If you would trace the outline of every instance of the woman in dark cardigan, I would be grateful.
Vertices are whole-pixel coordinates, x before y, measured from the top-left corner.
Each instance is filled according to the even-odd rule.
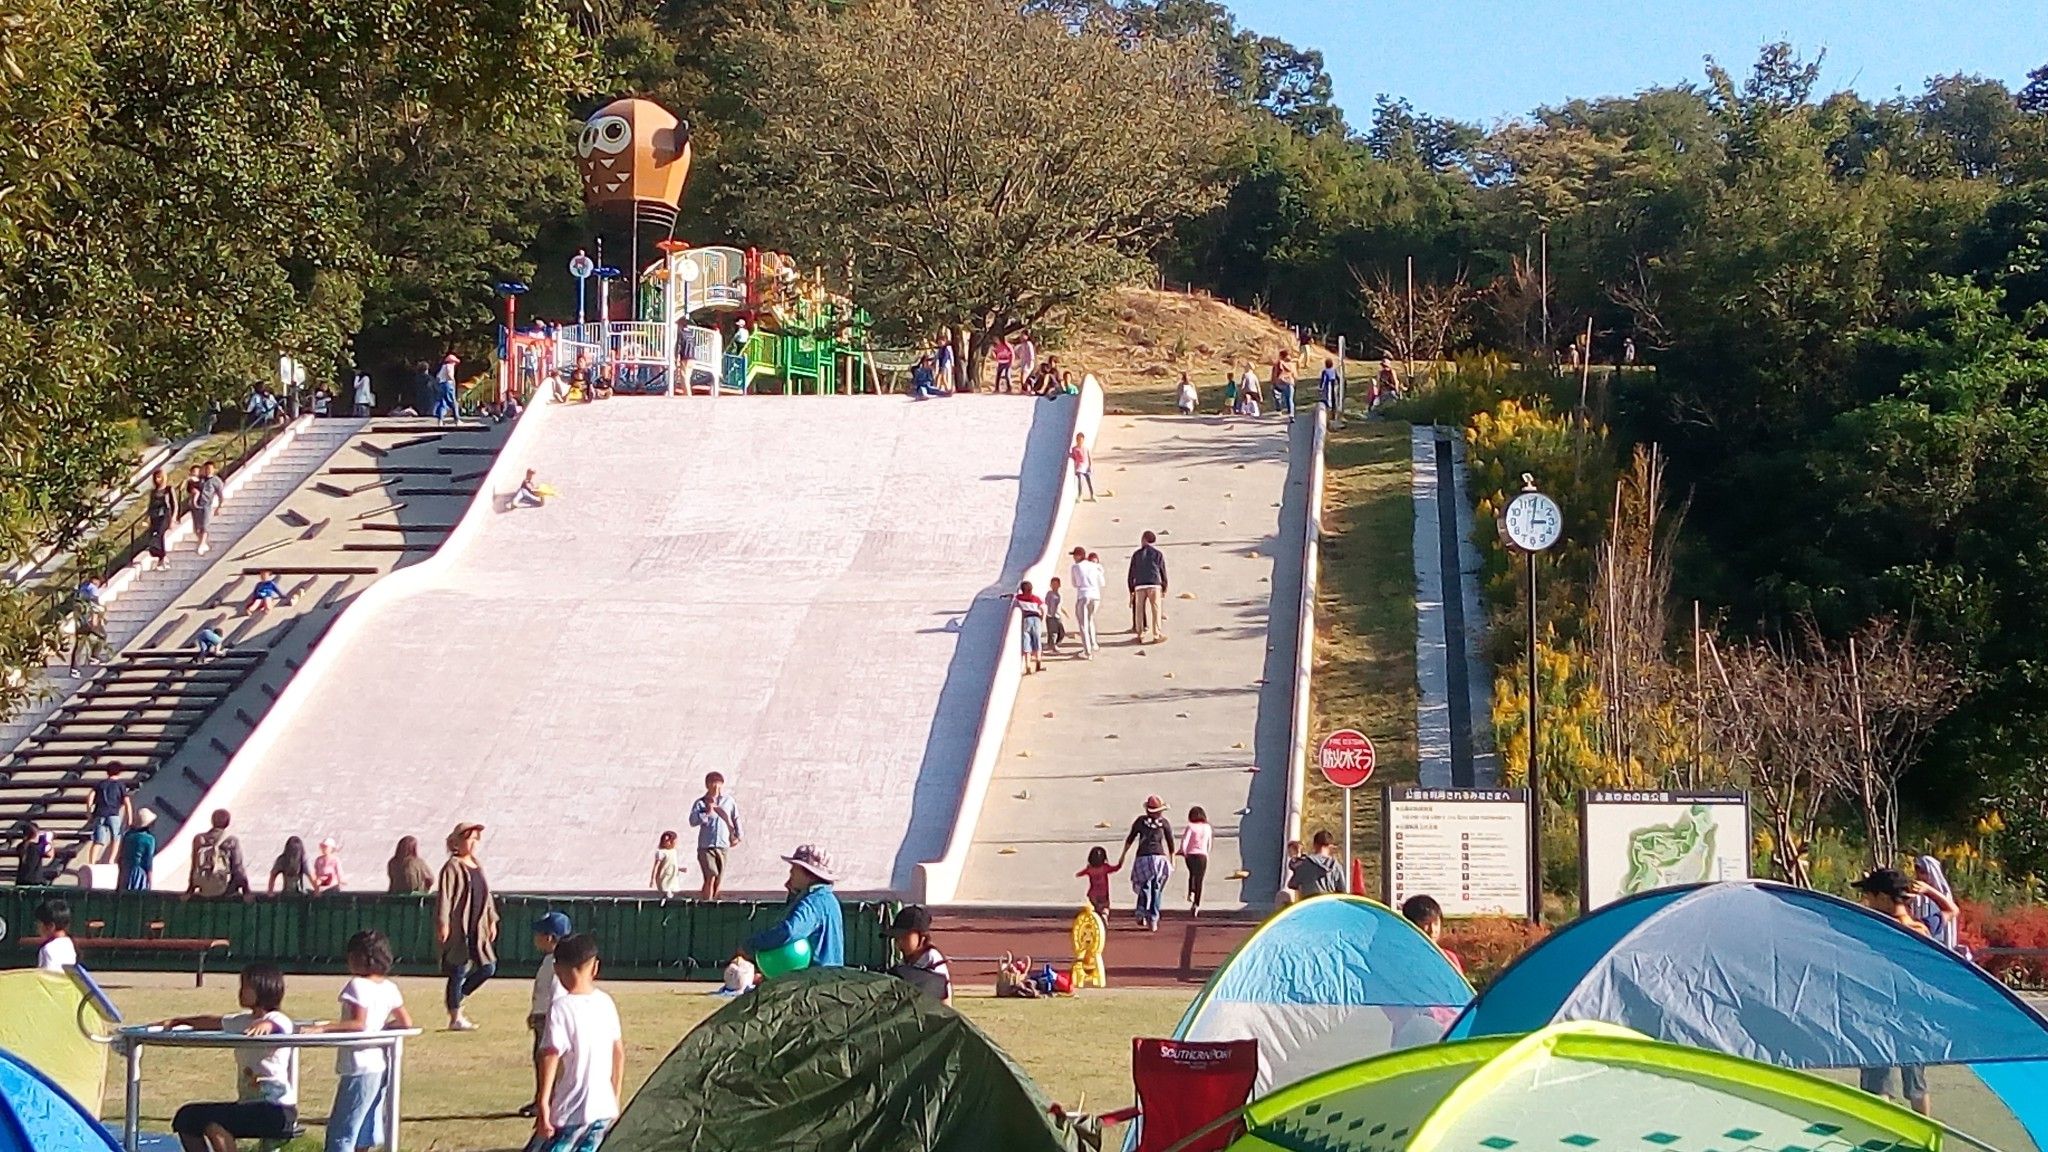
[[[446,840],[450,857],[439,873],[436,927],[441,969],[447,977],[446,1000],[450,1030],[467,1031],[477,1027],[462,1012],[463,1001],[495,974],[499,916],[485,871],[475,853],[484,827],[479,823],[459,823]]]

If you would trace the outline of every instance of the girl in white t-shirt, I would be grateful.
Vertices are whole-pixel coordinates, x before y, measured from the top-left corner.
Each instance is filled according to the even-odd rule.
[[[1202,899],[1205,876],[1213,841],[1213,826],[1207,821],[1206,812],[1201,806],[1190,807],[1182,835],[1179,850],[1187,869],[1191,917],[1198,914]]]
[[[371,1032],[414,1027],[398,986],[387,978],[393,965],[393,951],[384,933],[373,929],[358,932],[349,939],[346,954],[351,977],[340,993],[341,1020],[302,1028],[307,1033]],[[383,1119],[385,1095],[389,1091],[387,1058],[382,1048],[342,1049],[337,1052],[337,1088],[325,1134],[324,1152],[351,1152],[379,1147],[385,1142]]]
[[[297,1128],[298,1067],[297,1050],[283,1047],[241,1046],[232,1049],[237,1067],[237,1098],[231,1102],[192,1102],[181,1107],[173,1118],[173,1129],[186,1150],[233,1147],[237,1139],[288,1140]],[[259,1035],[282,1035],[294,1032],[293,1021],[281,1011],[286,982],[277,965],[253,962],[241,973],[238,1000],[243,1011],[225,1016],[191,1016],[164,1021],[160,1027]]]

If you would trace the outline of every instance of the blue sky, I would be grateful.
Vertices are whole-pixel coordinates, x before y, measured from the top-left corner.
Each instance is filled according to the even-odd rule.
[[[1406,96],[1418,111],[1485,123],[1575,96],[1627,95],[1647,87],[1701,79],[1706,54],[1742,75],[1762,44],[1787,39],[1809,58],[1825,48],[1822,92],[1851,88],[1872,99],[1919,91],[1926,76],[1962,72],[1998,78],[2017,88],[2031,68],[2048,64],[2048,0],[1414,0],[1224,0],[1243,26],[1323,53],[1340,103],[1355,128],[1365,126],[1376,93]]]

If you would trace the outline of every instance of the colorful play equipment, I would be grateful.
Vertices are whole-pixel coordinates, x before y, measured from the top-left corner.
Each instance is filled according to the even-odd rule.
[[[1074,956],[1070,974],[1071,986],[1077,990],[1091,986],[1101,988],[1107,986],[1107,971],[1104,957],[1107,935],[1107,924],[1091,905],[1079,910],[1072,924],[1071,939]]]
[[[688,126],[650,100],[624,98],[599,109],[586,123],[577,144],[587,206],[596,220],[622,230],[629,261],[624,271],[602,267],[603,235],[597,240],[598,262],[579,256],[579,278],[598,278],[598,319],[556,329],[551,343],[554,370],[563,381],[581,375],[617,394],[708,395],[762,391],[829,393],[857,391],[868,374],[865,360],[869,317],[846,297],[829,291],[820,272],[805,273],[786,254],[749,248],[692,245],[673,236],[676,208],[688,175],[691,153]],[[611,316],[611,280],[625,278],[626,319]],[[659,250],[659,258],[642,263],[642,247]]]
[[[1257,1099],[1243,1111],[1244,1133],[1228,1146],[1232,1152],[1468,1152],[1597,1152],[1604,1149],[1646,1149],[1668,1152],[1927,1152],[1985,1146],[1916,1114],[1847,1085],[1713,1051],[1661,1043],[1612,1025],[1581,1022],[1555,1025],[1529,1035],[1486,1038],[1407,1049],[1341,1067]]]

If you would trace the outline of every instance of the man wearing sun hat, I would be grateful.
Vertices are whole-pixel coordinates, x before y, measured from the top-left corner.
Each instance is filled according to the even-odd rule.
[[[446,420],[459,422],[460,416],[459,403],[457,397],[457,367],[460,362],[458,355],[451,353],[445,356],[435,375],[435,391],[432,415],[438,421]]]
[[[838,878],[829,855],[818,846],[807,844],[780,858],[792,866],[785,886],[793,900],[781,922],[748,940],[746,950],[753,955],[772,951],[800,939],[809,942],[811,967],[839,967],[844,965],[844,916],[833,886]]]

